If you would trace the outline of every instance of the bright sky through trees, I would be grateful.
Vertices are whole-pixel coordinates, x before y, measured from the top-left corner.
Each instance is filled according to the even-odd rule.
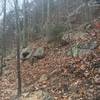
[[[12,9],[14,9],[14,5],[13,1],[15,0],[7,0],[7,12],[8,12]],[[3,4],[3,0],[0,0],[0,20],[2,18],[2,14]],[[19,5],[21,8],[23,1],[23,0],[19,0]],[[33,0],[28,0],[29,2]]]

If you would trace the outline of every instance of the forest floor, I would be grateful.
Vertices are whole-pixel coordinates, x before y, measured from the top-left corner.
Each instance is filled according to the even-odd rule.
[[[55,100],[100,100],[100,46],[94,50],[92,51],[97,53],[93,53],[80,57],[74,57],[66,56],[66,51],[69,47],[69,45],[63,46],[63,47],[52,44],[53,43],[49,44],[46,41],[38,40],[33,43],[31,43],[31,47],[33,48],[40,47],[40,46],[45,48],[45,56],[43,59],[37,60],[32,66],[29,60],[22,62],[21,63],[21,68],[22,88],[22,94],[27,93],[29,94],[37,90],[41,90],[48,91]],[[6,68],[4,68],[4,72],[2,77],[0,77],[0,100],[15,100],[13,99],[17,92],[16,91],[17,87],[16,66],[16,57],[8,56],[11,58],[7,61],[6,62]],[[42,80],[41,77],[44,77]]]

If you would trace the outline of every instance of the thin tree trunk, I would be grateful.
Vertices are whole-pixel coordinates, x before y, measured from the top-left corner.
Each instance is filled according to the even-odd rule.
[[[42,0],[42,26],[44,22],[44,0]]]
[[[27,10],[26,6],[27,8],[26,3],[29,1],[25,0],[24,0],[23,5],[24,3],[24,35],[23,33],[24,37],[23,39],[24,39],[23,47],[26,47],[28,43],[28,29],[27,31],[28,27],[28,21]]]
[[[49,23],[50,17],[50,1],[48,0],[47,5],[47,23]]]
[[[1,56],[1,61],[0,70],[0,74],[2,77],[3,71],[3,56]]]
[[[67,25],[68,29],[68,38],[70,43],[69,44],[71,48],[71,55],[73,58],[73,52],[72,48],[71,39],[70,32],[72,32],[72,26],[70,22],[70,17],[67,17],[67,23],[68,27]],[[67,15],[68,16],[69,16],[68,11],[68,7],[67,9],[67,13],[66,11]],[[65,2],[67,3],[67,7],[69,3],[69,2],[70,1]]]
[[[50,2],[51,1],[47,0],[47,19],[46,23],[47,27],[46,28],[46,32],[50,31],[49,30],[50,20]],[[46,34],[48,39],[49,39],[50,35],[49,37],[50,34],[48,34],[50,33]]]
[[[41,30],[41,34],[44,36],[43,30],[44,18],[44,0],[42,0],[42,10],[41,23],[41,28],[40,26]]]
[[[5,55],[6,57],[6,41],[5,37],[6,29],[6,0],[4,0],[4,8],[3,21],[3,44],[2,42],[3,48],[3,52],[2,52],[4,57]]]
[[[2,48],[0,49],[2,49],[1,62],[1,66],[0,71],[1,69],[1,76],[3,72],[4,58],[6,55],[6,42],[5,44],[6,40],[5,36],[6,30],[6,0],[4,0],[4,2],[3,7],[4,5],[3,12],[3,27],[2,40]]]
[[[15,5],[16,19],[16,25],[17,39],[17,67],[16,65],[17,69],[17,83],[18,81],[17,85],[18,83],[18,87],[17,94],[19,98],[21,95],[21,77],[20,64],[20,36],[19,31],[20,33],[19,24],[19,20],[18,7],[18,0],[15,0]]]

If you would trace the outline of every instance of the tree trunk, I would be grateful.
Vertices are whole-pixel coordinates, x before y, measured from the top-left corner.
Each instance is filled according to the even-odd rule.
[[[49,23],[50,15],[50,1],[48,0],[47,5],[47,23]]]
[[[2,77],[3,71],[3,56],[1,56],[1,61],[0,70],[0,74]]]
[[[2,40],[2,44],[1,48],[2,46],[1,50],[2,48],[1,61],[1,69],[0,67],[1,71],[1,76],[3,72],[4,58],[6,55],[6,40],[5,36],[6,30],[6,0],[4,0],[4,2],[3,7],[4,5],[3,12],[3,27]]]
[[[18,7],[18,0],[15,0],[15,5],[16,19],[16,25],[17,39],[17,67],[16,65],[17,69],[17,83],[18,81],[17,85],[18,83],[18,87],[17,94],[19,98],[21,95],[21,77],[20,64],[20,36],[19,31],[20,33],[19,24],[19,20]]]
[[[42,26],[44,23],[44,0],[42,0]]]
[[[24,31],[23,38],[24,42],[23,40],[24,44],[23,42],[23,47],[26,47],[28,43],[28,29],[27,31],[28,27],[28,21],[27,10],[27,6],[26,5],[28,1],[26,0],[24,0],[23,5],[24,3],[24,9],[23,7],[24,13]]]
[[[2,43],[3,47],[3,52],[2,52],[4,57],[5,55],[6,57],[6,41],[5,37],[6,29],[6,0],[4,0],[4,8],[3,21],[3,45]]]

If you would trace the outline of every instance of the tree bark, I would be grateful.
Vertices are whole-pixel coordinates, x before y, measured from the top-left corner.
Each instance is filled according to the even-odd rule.
[[[27,8],[26,3],[27,5],[28,0],[24,0],[23,5],[24,3],[23,7],[24,5],[23,11],[24,9],[23,13],[24,11],[24,35],[23,33],[24,37],[23,35],[24,39],[23,37],[24,40],[23,47],[26,47],[28,43],[28,29],[27,31],[28,27],[28,19],[27,12]]]
[[[3,42],[2,40],[3,44],[2,42],[3,48],[3,52],[2,50],[3,56],[6,56],[6,41],[5,37],[6,29],[6,0],[4,0],[4,6],[3,10],[4,8],[3,21]]]
[[[6,40],[5,36],[6,30],[6,0],[4,0],[4,2],[3,7],[4,5],[3,10],[3,27],[2,40],[2,44],[1,48],[2,46],[1,50],[2,48],[1,61],[1,67],[0,68],[1,72],[0,72],[2,76],[3,71],[4,59],[4,58],[6,55]]]
[[[16,65],[17,69],[17,81],[18,87],[17,94],[19,98],[21,95],[21,77],[20,64],[20,36],[19,31],[20,33],[19,24],[19,20],[18,7],[18,0],[15,0],[15,5],[16,19],[16,25],[17,39],[17,67]]]

